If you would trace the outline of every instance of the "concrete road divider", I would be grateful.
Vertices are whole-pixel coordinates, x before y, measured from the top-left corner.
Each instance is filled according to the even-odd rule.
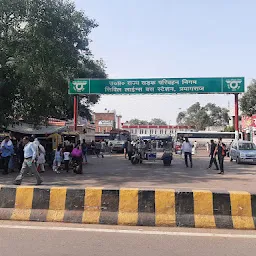
[[[26,187],[2,186],[0,189],[0,220],[6,220],[62,222],[97,224],[126,225],[143,226],[158,226],[212,228],[255,229],[256,221],[256,196],[246,192],[233,192],[219,193],[208,191],[197,191],[154,190],[122,189],[116,190],[96,188],[77,189],[61,187],[42,188],[36,187]]]

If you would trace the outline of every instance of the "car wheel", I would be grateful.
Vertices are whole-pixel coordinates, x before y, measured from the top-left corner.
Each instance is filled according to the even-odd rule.
[[[240,158],[238,157],[237,156],[236,163],[238,164],[242,163],[241,162]]]

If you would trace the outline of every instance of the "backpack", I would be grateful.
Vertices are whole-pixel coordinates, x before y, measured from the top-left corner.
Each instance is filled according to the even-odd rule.
[[[82,151],[76,148],[74,148],[71,154],[73,158],[74,157],[81,157],[82,155]]]
[[[227,156],[227,149],[225,148],[226,149],[222,149],[222,156],[225,156],[223,157]]]

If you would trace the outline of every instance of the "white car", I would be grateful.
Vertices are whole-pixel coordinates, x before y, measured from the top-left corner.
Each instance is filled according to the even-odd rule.
[[[230,151],[230,161],[237,160],[235,161],[239,164],[243,162],[256,163],[256,148],[255,144],[249,141],[234,141],[231,146]]]

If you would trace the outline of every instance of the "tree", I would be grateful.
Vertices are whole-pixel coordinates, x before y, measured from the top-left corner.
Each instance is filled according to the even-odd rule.
[[[251,116],[256,113],[256,81],[254,78],[248,87],[247,90],[247,92],[245,92],[240,100],[240,104],[242,112],[247,115],[250,116]]]
[[[183,112],[179,112],[179,113],[176,119],[176,123],[180,125],[185,125],[186,121],[186,113],[184,110]]]
[[[64,0],[53,0],[49,1],[41,0],[1,0],[0,5],[0,106],[0,124],[6,124],[9,122],[21,119],[28,122],[37,123],[46,121],[48,117],[53,117],[66,119],[72,117],[72,97],[67,94],[68,90],[68,80],[75,77],[94,78],[106,78],[105,67],[102,61],[95,61],[89,49],[89,40],[88,36],[93,28],[97,27],[97,23],[93,20],[86,17],[84,13],[76,10],[74,3]],[[99,98],[98,96],[90,96],[81,99],[79,108],[82,114],[90,118],[90,114],[89,107],[97,102]]]
[[[226,126],[224,130],[224,132],[235,132],[235,128],[232,126]]]
[[[93,77],[96,78],[106,78],[105,70],[105,66],[103,62],[99,61],[87,60],[87,62],[83,65],[81,67],[77,72],[77,73],[76,77],[87,78]],[[81,117],[85,117],[89,120],[93,119],[92,118],[92,113],[90,107],[96,103],[97,103],[99,99],[99,95],[85,95],[87,96],[83,96],[79,97],[79,104],[78,108],[79,110],[79,114]],[[68,89],[68,84],[66,81],[66,88],[64,92],[63,93],[63,97],[64,99],[63,104],[69,103],[65,106],[66,105],[60,105],[58,112],[56,112],[54,116],[57,118],[62,119],[69,119],[73,118],[73,96],[69,95],[66,93]]]
[[[136,118],[135,119],[131,119],[129,122],[130,124],[137,125],[148,125],[148,121],[142,120],[140,120]]]
[[[216,106],[215,104],[209,103],[206,106],[202,107],[199,102],[197,102],[188,108],[187,111],[181,112],[178,115],[176,120],[177,124],[182,125],[188,125],[193,126],[198,130],[204,130],[208,126],[225,126],[228,124],[229,120],[228,110],[227,109]]]
[[[153,125],[167,125],[167,123],[163,120],[159,118],[153,118],[149,123]]]
[[[208,103],[205,107],[206,110],[209,116],[209,122],[208,126],[224,126],[228,125],[229,121],[229,113],[228,109],[219,107],[220,106],[216,106],[216,104]]]
[[[141,120],[136,118],[129,121],[131,122],[128,123],[135,125],[167,125],[167,123],[163,120],[159,118],[154,118],[149,122],[145,120]]]
[[[198,129],[203,129],[203,127],[199,125],[198,118],[203,118],[200,116],[204,110],[203,109],[202,110],[199,102],[198,102],[194,104],[187,109],[185,121],[186,124],[189,124],[196,127]]]

